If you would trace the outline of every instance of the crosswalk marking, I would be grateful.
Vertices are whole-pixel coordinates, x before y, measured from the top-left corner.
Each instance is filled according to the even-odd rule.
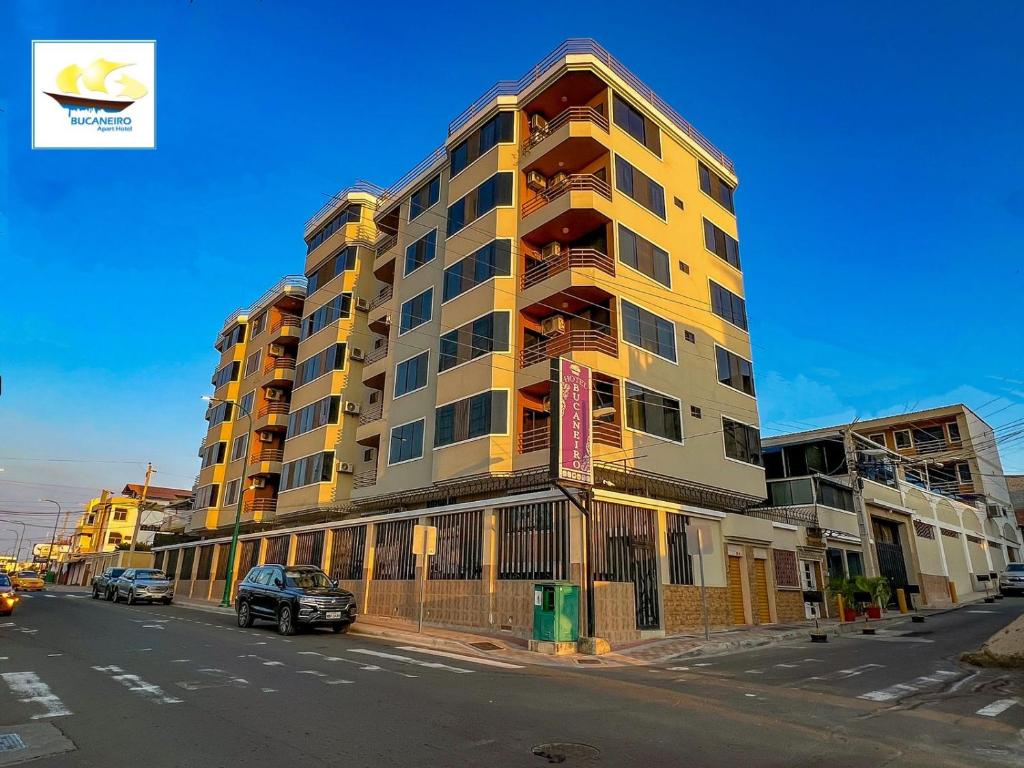
[[[997,700],[988,705],[977,710],[976,714],[988,717],[996,717],[1014,705],[1020,703],[1020,699],[1015,698]]]
[[[437,662],[429,662],[405,656],[367,649],[348,649],[350,652],[370,655],[397,661],[418,666],[436,669],[441,669],[456,673],[473,673],[473,670],[456,667]]]
[[[900,683],[881,689],[862,694],[857,698],[879,702],[890,701],[916,692],[931,685],[942,683],[952,677],[956,677],[959,673],[940,670],[935,672],[930,676],[922,676],[906,683]]]
[[[110,674],[113,679],[125,686],[129,690],[154,703],[161,704],[181,704],[184,700],[166,695],[160,687],[154,684],[148,683],[135,674],[125,673],[123,669],[115,665],[108,666],[92,666],[94,670]]]
[[[46,711],[32,715],[33,720],[71,715],[72,713],[50,689],[34,672],[1,673],[0,676],[14,693],[19,696],[22,703],[33,703],[41,705]]]
[[[809,680],[822,681],[830,681],[843,680],[860,675],[872,669],[879,669],[884,668],[884,665],[872,663],[861,665],[855,667],[843,669],[821,675],[809,677]]]
[[[413,646],[399,646],[398,650],[428,654],[447,658],[506,669],[523,669],[522,665],[513,664],[485,658]]]

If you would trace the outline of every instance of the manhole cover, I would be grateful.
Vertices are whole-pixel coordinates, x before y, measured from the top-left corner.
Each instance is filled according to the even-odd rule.
[[[0,752],[6,752],[24,749],[26,745],[18,734],[0,734]]]
[[[472,646],[480,650],[489,651],[500,650],[501,646],[491,642],[485,641],[480,642],[476,642],[468,643]]]
[[[580,743],[556,743],[536,745],[531,751],[536,756],[544,758],[550,763],[562,763],[572,761],[588,762],[596,759],[600,754],[600,750],[593,746]]]
[[[579,664],[597,665],[603,663],[598,659],[583,658],[575,660],[578,665]]]

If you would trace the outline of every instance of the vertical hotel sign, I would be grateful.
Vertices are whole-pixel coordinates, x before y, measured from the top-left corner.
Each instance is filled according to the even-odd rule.
[[[563,358],[552,361],[553,380],[557,387],[558,397],[558,409],[553,420],[552,465],[554,479],[588,485],[593,485],[592,440],[592,377],[590,368]]]

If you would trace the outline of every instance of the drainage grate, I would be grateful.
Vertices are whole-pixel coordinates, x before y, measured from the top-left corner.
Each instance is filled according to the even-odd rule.
[[[480,642],[472,642],[468,644],[473,647],[485,651],[489,651],[500,650],[502,647],[492,642],[484,641]]]
[[[19,735],[11,733],[13,734],[0,734],[0,752],[5,752],[14,751],[26,748],[26,745]]]
[[[595,760],[600,754],[600,750],[590,745],[579,743],[548,743],[535,746],[531,751],[533,755],[544,758],[550,763],[579,762],[589,762]]]
[[[576,660],[576,663],[579,664],[598,665],[602,663],[599,659],[587,658],[581,658]]]

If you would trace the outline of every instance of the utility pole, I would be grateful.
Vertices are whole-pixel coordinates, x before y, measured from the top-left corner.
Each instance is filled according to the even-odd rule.
[[[132,567],[138,538],[142,522],[142,517],[152,474],[155,472],[150,461],[147,465],[144,484],[141,496],[137,503],[136,518],[128,558],[128,567]]]

